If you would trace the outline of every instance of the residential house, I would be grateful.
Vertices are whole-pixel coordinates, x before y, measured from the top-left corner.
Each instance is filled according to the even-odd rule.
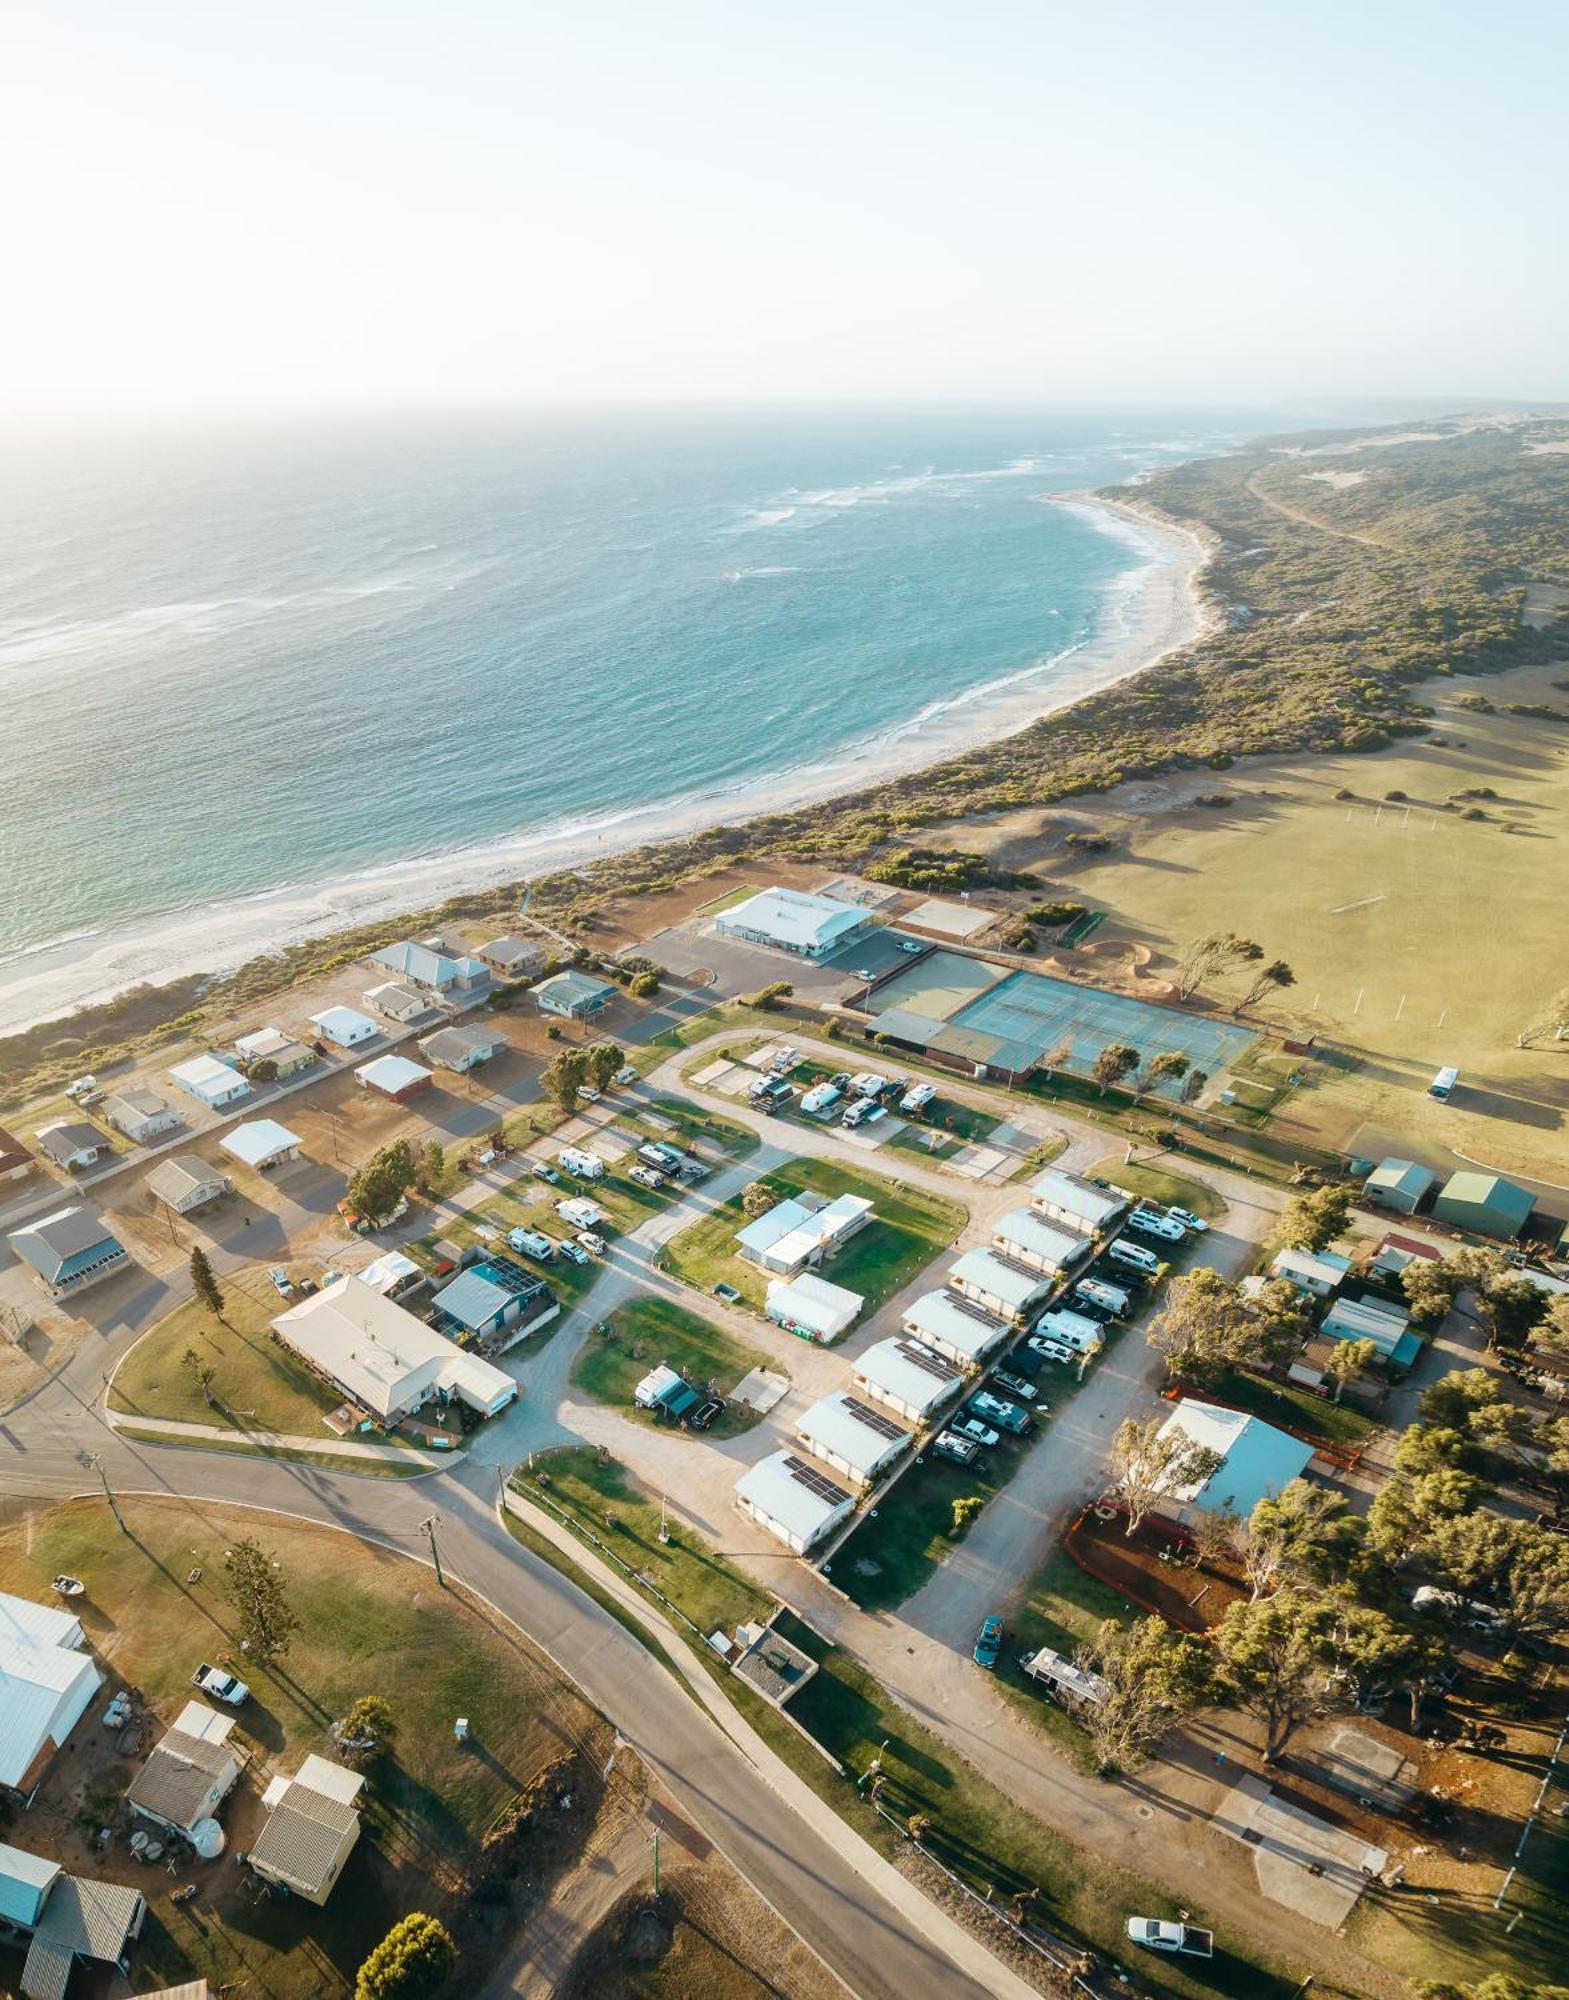
[[[458,1073],[465,1073],[492,1059],[503,1044],[503,1037],[494,1032],[468,1025],[450,1025],[418,1040],[418,1047],[427,1060],[439,1067]]]
[[[302,1141],[288,1128],[270,1117],[241,1122],[220,1139],[221,1148],[242,1164],[258,1171],[265,1171],[300,1160]]]
[[[1024,1325],[1051,1291],[1057,1277],[985,1246],[966,1251],[949,1269],[946,1279],[947,1287],[993,1316],[1016,1326]]]
[[[318,1059],[312,1049],[272,1025],[237,1039],[235,1050],[248,1072],[253,1074],[264,1065],[267,1074],[281,1081],[299,1074]]]
[[[98,1128],[86,1121],[59,1120],[37,1130],[34,1136],[39,1151],[58,1167],[73,1173],[91,1167],[111,1151],[110,1141]]]
[[[862,932],[868,926],[868,911],[826,897],[785,888],[769,888],[716,915],[713,928],[719,935],[762,945],[809,960],[821,961]]]
[[[505,1351],[557,1319],[560,1305],[547,1282],[504,1256],[489,1255],[470,1265],[435,1295],[431,1303],[434,1324],[441,1331],[462,1342],[477,1342],[495,1351]]]
[[[1271,1276],[1286,1279],[1302,1296],[1323,1299],[1334,1295],[1350,1270],[1350,1257],[1327,1251],[1317,1252],[1288,1248],[1278,1252],[1270,1266]]]
[[[376,1038],[381,1031],[374,1020],[355,1009],[342,1004],[329,1007],[310,1017],[310,1024],[322,1038],[338,1047],[351,1048]]]
[[[922,1424],[963,1386],[963,1373],[922,1344],[901,1334],[872,1345],[852,1364],[852,1379],[855,1389],[892,1409],[912,1423]]]
[[[1409,1314],[1397,1305],[1376,1298],[1367,1297],[1360,1299],[1340,1298],[1334,1302],[1321,1325],[1322,1334],[1337,1341],[1366,1339],[1372,1342],[1382,1359],[1399,1369],[1409,1368],[1418,1357],[1421,1349],[1420,1339],[1409,1331]]]
[[[74,1612],[0,1592],[0,1787],[26,1797],[37,1785],[56,1751],[63,1745],[102,1685],[103,1677],[87,1650],[82,1626]]]
[[[790,1280],[772,1279],[767,1286],[766,1316],[792,1334],[820,1342],[831,1342],[851,1326],[865,1305],[863,1296],[805,1271]]]
[[[144,1145],[174,1130],[183,1122],[181,1113],[153,1091],[133,1088],[109,1096],[102,1107],[102,1114],[106,1121],[136,1145]]]
[[[233,1192],[233,1181],[193,1153],[166,1157],[144,1178],[143,1185],[153,1199],[181,1216],[191,1214]]]
[[[759,1526],[802,1556],[846,1520],[854,1511],[854,1498],[818,1468],[790,1451],[780,1450],[760,1461],[740,1477],[733,1492],[737,1506]]]
[[[219,1110],[250,1095],[251,1085],[234,1067],[209,1054],[205,1054],[170,1068],[168,1073],[172,1082],[210,1110]]]
[[[429,1086],[432,1080],[432,1072],[403,1056],[389,1053],[363,1064],[355,1073],[360,1086],[396,1102],[402,1102]]]
[[[1042,1217],[1088,1236],[1094,1236],[1111,1228],[1129,1206],[1129,1198],[1116,1188],[1103,1188],[1081,1178],[1056,1169],[1049,1169],[1030,1183],[1030,1203]]]
[[[390,980],[367,990],[363,996],[367,1004],[384,1017],[404,1025],[412,1024],[439,1011],[431,995],[405,983]]]
[[[1406,1213],[1415,1213],[1437,1180],[1435,1173],[1417,1163],[1397,1157],[1390,1157],[1382,1160],[1364,1182],[1363,1199],[1371,1205]]]
[[[306,1756],[296,1776],[273,1778],[261,1800],[269,1815],[247,1858],[255,1873],[318,1907],[324,1906],[360,1834],[357,1800],[365,1782],[360,1775],[313,1753]]]
[[[25,1179],[33,1170],[35,1162],[31,1153],[11,1134],[0,1127],[0,1183],[14,1183]]]
[[[736,1235],[737,1253],[747,1261],[786,1278],[820,1262],[875,1218],[871,1201],[847,1193],[831,1199],[819,1194],[808,1192],[782,1201],[744,1226]]]
[[[542,981],[532,989],[532,995],[540,1011],[565,1019],[582,1020],[601,1012],[615,996],[616,989],[613,985],[575,969],[567,969]]]
[[[220,1806],[238,1780],[244,1762],[241,1753],[228,1742],[236,1719],[231,1715],[221,1715],[201,1701],[187,1701],[175,1723],[165,1732],[125,1795],[133,1813],[169,1831],[211,1845],[211,1835],[197,1835],[204,1822],[215,1820]]]
[[[1536,1202],[1527,1190],[1494,1174],[1465,1169],[1450,1176],[1433,1204],[1434,1217],[1475,1233],[1506,1239],[1517,1237],[1527,1224]]]
[[[508,936],[495,939],[479,947],[475,955],[499,978],[514,980],[524,975],[546,957],[546,945],[539,939],[524,939]]]
[[[1090,1239],[1076,1231],[1046,1221],[1034,1209],[1018,1208],[1007,1212],[993,1222],[991,1244],[997,1252],[1013,1261],[1054,1279],[1063,1276],[1072,1266],[1090,1253],[1092,1246]]]
[[[66,1874],[58,1862],[0,1843],[0,1935],[28,1946],[19,1979],[23,2000],[64,2000],[78,1957],[128,1972],[130,1949],[145,1922],[146,1903],[135,1888]],[[102,1974],[93,1976],[93,1990],[107,1990],[108,1981]]]
[[[127,1252],[92,1209],[76,1204],[29,1223],[10,1234],[8,1240],[14,1252],[35,1271],[55,1300],[65,1300],[128,1267],[131,1261]]]
[[[451,955],[431,944],[406,939],[372,954],[372,962],[385,968],[400,982],[424,989],[442,998],[462,1002],[479,997],[490,988],[491,978],[490,966],[468,955]]]
[[[946,1290],[934,1290],[913,1301],[903,1314],[903,1329],[909,1336],[968,1371],[975,1368],[1002,1343],[1016,1336],[1017,1327],[993,1316],[963,1296]]]
[[[848,1478],[857,1489],[871,1484],[911,1443],[913,1434],[884,1411],[843,1390],[827,1395],[807,1409],[796,1421],[796,1438],[812,1454]]]
[[[349,1275],[332,1282],[272,1321],[278,1337],[358,1406],[388,1428],[432,1402],[443,1407],[455,1400],[485,1416],[492,1416],[516,1397],[519,1388],[510,1376],[455,1343],[358,1278]]]
[[[1314,1456],[1313,1447],[1247,1413],[1189,1398],[1178,1403],[1157,1434],[1163,1439],[1176,1436],[1217,1453],[1221,1462],[1214,1472],[1196,1479],[1168,1482],[1157,1509],[1162,1516],[1185,1525],[1199,1515],[1229,1513],[1245,1521],[1261,1498],[1277,1496],[1292,1480],[1302,1475]]]

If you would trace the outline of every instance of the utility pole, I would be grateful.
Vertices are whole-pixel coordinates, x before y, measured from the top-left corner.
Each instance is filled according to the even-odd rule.
[[[436,1531],[439,1516],[432,1514],[424,1519],[418,1526],[426,1533],[429,1539],[438,1586],[445,1589],[445,1581],[437,1542]]]
[[[652,1835],[653,1865],[653,1895],[655,1902],[659,1900],[660,1890],[659,1857],[660,1851],[660,1830],[656,1827]]]
[[[122,1533],[129,1533],[118,1506],[116,1498],[110,1486],[101,1458],[98,1454],[90,1454],[89,1463],[98,1473],[104,1492],[112,1513]]]

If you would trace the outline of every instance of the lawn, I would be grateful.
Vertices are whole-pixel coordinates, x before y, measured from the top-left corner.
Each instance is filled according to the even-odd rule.
[[[1359,1446],[1381,1428],[1379,1421],[1346,1403],[1338,1404],[1298,1385],[1269,1382],[1255,1376],[1238,1372],[1228,1376],[1215,1392],[1220,1401],[1240,1407],[1268,1421],[1347,1447]]]
[[[832,1161],[799,1158],[761,1179],[780,1200],[810,1189],[831,1198],[847,1192],[873,1201],[875,1217],[823,1267],[822,1276],[865,1297],[863,1320],[914,1280],[926,1264],[957,1239],[968,1217],[959,1204]],[[712,1291],[719,1282],[732,1285],[755,1310],[762,1311],[770,1275],[733,1254],[734,1236],[747,1220],[739,1193],[675,1237],[661,1254],[665,1268],[699,1290]]]
[[[595,1451],[587,1446],[569,1446],[533,1454],[532,1469],[518,1477],[518,1490],[537,1503],[552,1505],[608,1546],[621,1561],[646,1578],[704,1633],[768,1615],[773,1602],[761,1589],[705,1546],[700,1537],[678,1519],[668,1522],[669,1541],[660,1542],[661,1508],[616,1460],[601,1464]]]
[[[261,1429],[302,1437],[321,1436],[323,1416],[342,1403],[342,1396],[326,1385],[271,1335],[270,1320],[287,1307],[261,1271],[223,1279],[224,1321],[220,1321],[197,1300],[189,1300],[156,1325],[128,1352],[115,1374],[109,1394],[110,1406],[119,1413],[229,1428],[241,1433]],[[211,1405],[183,1358],[192,1348],[215,1370]]]
[[[713,1380],[720,1395],[730,1397],[737,1383],[755,1367],[771,1363],[769,1355],[738,1343],[726,1330],[672,1302],[652,1295],[639,1297],[616,1310],[610,1320],[612,1336],[591,1336],[581,1347],[571,1369],[570,1383],[596,1400],[619,1407],[634,1418],[652,1424],[657,1421],[651,1413],[634,1409],[633,1392],[637,1383],[659,1362],[669,1363],[700,1389]],[[750,1428],[759,1418],[730,1405],[703,1435],[712,1438],[732,1436]]]
[[[139,1986],[208,1978],[216,1988],[300,2000],[347,1994],[359,1962],[395,1919],[414,1907],[438,1913],[470,1946],[464,1984],[476,1988],[500,1938],[468,1896],[469,1873],[487,1833],[564,1746],[581,1746],[598,1770],[609,1735],[602,1722],[509,1627],[403,1558],[320,1527],[225,1507],[136,1498],[121,1502],[129,1533],[121,1535],[102,1501],[69,1501],[0,1532],[0,1587],[40,1598],[60,1570],[86,1578],[83,1622],[115,1685],[133,1684],[167,1722],[187,1697],[192,1666],[233,1650],[232,1617],[222,1587],[222,1550],[240,1534],[254,1534],[274,1558],[302,1627],[288,1656],[273,1670],[247,1666],[254,1697],[238,1714],[236,1738],[253,1752],[253,1764],[224,1808],[231,1849],[221,1862],[138,1876],[152,1908],[136,1960]],[[272,1772],[295,1769],[306,1752],[333,1753],[329,1723],[363,1692],[386,1693],[399,1727],[393,1755],[371,1778],[361,1840],[324,1910],[294,1898],[255,1899],[251,1877],[231,1860],[259,1831],[258,1791]],[[130,1876],[122,1844],[90,1865],[76,1815],[89,1794],[93,1823],[116,1807],[130,1770],[91,1719],[79,1727],[30,1811],[26,1843],[94,1873]],[[541,1877],[524,1852],[512,1896],[533,1892]],[[199,1884],[195,1902],[174,1908],[167,1893],[187,1878]],[[452,1719],[470,1717],[470,1744],[455,1742]]]
[[[1227,1205],[1220,1195],[1205,1182],[1142,1161],[1126,1162],[1118,1155],[1109,1155],[1087,1170],[1091,1176],[1105,1180],[1133,1196],[1168,1206],[1176,1205],[1189,1209],[1206,1221],[1220,1220],[1227,1211]]]
[[[1005,1436],[997,1447],[985,1452],[970,1467],[957,1466],[926,1451],[880,1498],[875,1517],[867,1513],[824,1572],[863,1609],[880,1612],[901,1604],[926,1582],[935,1569],[961,1545],[951,1534],[953,1500],[969,1495],[988,1501],[1010,1479],[1035,1439],[1021,1441]]]
[[[740,1158],[758,1149],[759,1137],[749,1126],[726,1119],[681,1097],[663,1096],[652,1099],[646,1107],[640,1105],[619,1121],[637,1129],[639,1138],[676,1138],[688,1146],[715,1148],[732,1158]]]

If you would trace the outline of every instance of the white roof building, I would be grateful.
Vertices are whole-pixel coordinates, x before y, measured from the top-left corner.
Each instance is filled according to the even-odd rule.
[[[277,1120],[264,1118],[243,1122],[220,1139],[220,1147],[242,1164],[255,1169],[264,1169],[299,1157],[301,1139]]]
[[[1054,1280],[1049,1275],[1014,1262],[985,1247],[974,1248],[960,1257],[947,1273],[947,1285],[991,1313],[1016,1324],[1023,1321],[1037,1302],[1049,1291]]]
[[[867,911],[821,896],[784,888],[770,888],[719,914],[714,921],[715,931],[809,958],[820,959],[866,925]]]
[[[920,1423],[961,1388],[964,1379],[960,1371],[922,1344],[902,1334],[876,1343],[865,1351],[852,1365],[853,1386],[912,1422]]]
[[[874,1217],[871,1201],[847,1193],[830,1200],[819,1194],[808,1193],[778,1202],[774,1208],[745,1225],[735,1236],[739,1255],[767,1270],[788,1276],[818,1262]]]
[[[235,1052],[247,1063],[269,1061],[276,1065],[280,1076],[288,1076],[315,1061],[314,1052],[273,1025],[238,1038],[234,1044]]]
[[[356,1080],[362,1086],[394,1100],[399,1100],[428,1085],[432,1079],[433,1072],[403,1056],[389,1053],[375,1058],[361,1066],[356,1072]]]
[[[412,1287],[424,1275],[421,1265],[401,1251],[389,1250],[356,1274],[360,1281],[385,1296],[390,1296],[401,1290]]]
[[[903,1315],[903,1330],[946,1359],[971,1369],[1018,1329],[992,1316],[974,1304],[946,1290],[935,1290],[913,1301]]]
[[[1100,1188],[1076,1176],[1049,1168],[1030,1184],[1030,1200],[1041,1215],[1087,1235],[1093,1235],[1110,1226],[1128,1207],[1128,1197],[1117,1190]]]
[[[1222,1465],[1206,1478],[1169,1485],[1158,1511],[1181,1522],[1195,1513],[1232,1513],[1245,1520],[1261,1498],[1277,1496],[1293,1479],[1301,1475],[1315,1455],[1311,1446],[1249,1414],[1189,1398],[1180,1402],[1160,1428],[1161,1439],[1176,1434],[1220,1454]]]
[[[1090,1251],[1090,1242],[1084,1235],[1046,1221],[1032,1209],[1018,1208],[998,1217],[993,1225],[992,1244],[1007,1256],[1052,1276],[1063,1274]]]
[[[167,1074],[183,1090],[211,1109],[220,1108],[249,1094],[251,1086],[238,1071],[208,1053],[172,1067]]]
[[[431,1401],[455,1398],[488,1417],[514,1400],[518,1388],[513,1378],[475,1354],[462,1349],[358,1277],[342,1277],[277,1317],[272,1324],[280,1339],[336,1385],[352,1402],[389,1425]]]
[[[803,1554],[849,1517],[854,1507],[854,1497],[827,1477],[817,1466],[783,1449],[762,1460],[743,1475],[734,1488],[735,1501],[743,1513],[798,1554]]]
[[[296,1776],[273,1778],[261,1798],[270,1815],[247,1858],[256,1873],[319,1906],[324,1905],[359,1837],[358,1797],[365,1781],[360,1775],[313,1753],[306,1756]]]
[[[310,1023],[323,1037],[340,1047],[351,1047],[372,1039],[380,1032],[374,1020],[355,1009],[339,1004],[328,1008],[310,1017]]]
[[[814,1455],[850,1479],[857,1487],[870,1484],[911,1442],[913,1434],[885,1411],[842,1390],[821,1398],[796,1420],[796,1437]]]
[[[822,1342],[832,1341],[851,1326],[865,1304],[863,1296],[808,1273],[803,1273],[790,1280],[774,1279],[768,1283],[766,1306],[767,1316],[785,1329]]]
[[[1327,1297],[1334,1293],[1350,1269],[1350,1258],[1331,1252],[1313,1252],[1297,1249],[1282,1249],[1271,1262],[1271,1275],[1284,1278],[1300,1292],[1314,1297]]]
[[[102,1684],[102,1676],[86,1650],[81,1624],[73,1613],[0,1592],[0,1785],[25,1792],[37,1783],[55,1750],[63,1744]]]

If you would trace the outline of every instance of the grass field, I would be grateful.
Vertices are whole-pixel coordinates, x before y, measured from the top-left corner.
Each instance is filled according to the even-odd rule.
[[[1406,743],[1378,756],[1247,764],[1228,776],[1228,808],[1150,811],[1147,785],[1134,811],[1116,791],[1096,803],[1097,825],[1119,837],[1105,859],[1009,844],[1009,866],[1043,866],[1113,912],[1098,937],[1144,943],[1156,953],[1155,972],[1166,970],[1188,940],[1218,929],[1238,931],[1293,966],[1297,984],[1265,1013],[1288,1032],[1332,1037],[1349,1051],[1344,1063],[1298,1065],[1305,1078],[1276,1111],[1274,1130],[1314,1143],[1375,1155],[1393,1151],[1453,1167],[1452,1148],[1492,1165],[1561,1180],[1569,1089],[1569,1056],[1562,1047],[1516,1048],[1517,1033],[1560,981],[1540,960],[1539,941],[1559,924],[1559,848],[1569,811],[1569,729],[1543,719],[1457,710],[1446,682],[1421,690],[1436,709],[1437,743]],[[1490,700],[1544,699],[1560,707],[1550,669],[1517,672],[1488,681]],[[1445,1063],[1460,1067],[1463,1085],[1447,1105],[1426,1097],[1427,1081]],[[1466,821],[1449,795],[1480,786],[1494,789],[1484,820]],[[1280,1079],[1251,1075],[1244,1109]],[[1476,949],[1486,939],[1487,977],[1476,977]]]
[[[129,1533],[121,1536],[102,1502],[67,1502],[0,1533],[0,1587],[39,1598],[62,1569],[88,1580],[83,1621],[115,1684],[135,1684],[167,1721],[189,1693],[188,1676],[196,1661],[226,1653],[235,1644],[222,1582],[222,1550],[240,1533],[254,1533],[277,1561],[302,1628],[289,1654],[274,1670],[247,1667],[254,1697],[238,1714],[237,1735],[253,1751],[253,1766],[223,1811],[233,1846],[247,1844],[259,1826],[255,1781],[266,1771],[295,1769],[306,1752],[332,1753],[329,1725],[360,1693],[385,1692],[399,1722],[395,1753],[372,1780],[361,1840],[324,1910],[295,1899],[254,1900],[249,1876],[231,1861],[136,1878],[152,1907],[135,1966],[140,1987],[208,1977],[218,1989],[302,2000],[347,1994],[360,1960],[397,1917],[413,1907],[447,1913],[465,1900],[466,1874],[488,1829],[562,1748],[581,1743],[598,1764],[608,1734],[595,1716],[509,1628],[403,1559],[323,1528],[213,1505],[133,1499],[121,1502]],[[112,1766],[101,1773],[88,1721],[50,1774],[29,1818],[28,1845],[66,1853],[80,1867],[79,1794],[123,1790],[126,1770]],[[122,1843],[88,1871],[130,1877]],[[189,1876],[200,1885],[195,1903],[173,1908],[167,1892]],[[460,1713],[473,1720],[470,1747],[457,1745],[450,1723]]]
[[[1228,1377],[1216,1392],[1222,1402],[1231,1403],[1269,1421],[1346,1446],[1361,1445],[1380,1428],[1379,1421],[1346,1403],[1338,1403],[1293,1384],[1269,1382],[1248,1374],[1236,1373]]]
[[[629,1417],[654,1424],[653,1414],[635,1409],[632,1395],[637,1383],[661,1361],[675,1368],[699,1389],[714,1380],[719,1394],[729,1397],[737,1384],[752,1368],[770,1363],[769,1355],[738,1342],[723,1328],[665,1299],[646,1295],[616,1309],[611,1318],[614,1338],[591,1335],[580,1349],[570,1372],[571,1384],[597,1400],[621,1408]],[[757,1414],[744,1414],[732,1405],[702,1435],[716,1439],[739,1434],[757,1422]]]
[[[1186,1208],[1207,1221],[1219,1220],[1225,1215],[1227,1205],[1214,1189],[1200,1180],[1140,1161],[1126,1162],[1118,1155],[1110,1155],[1087,1170],[1095,1177],[1106,1180],[1134,1197]]]
[[[909,1285],[927,1263],[956,1239],[967,1221],[967,1212],[956,1203],[829,1160],[799,1159],[761,1178],[780,1199],[811,1190],[831,1198],[847,1192],[873,1201],[876,1215],[822,1269],[832,1283],[864,1295],[866,1303],[862,1319],[871,1317],[885,1300]],[[734,1237],[746,1220],[739,1194],[676,1236],[661,1255],[666,1269],[698,1289],[711,1292],[717,1283],[731,1284],[755,1310],[762,1311],[769,1275],[734,1254]]]
[[[176,1309],[133,1347],[120,1364],[110,1392],[110,1407],[124,1414],[227,1427],[240,1432],[259,1429],[306,1437],[322,1435],[322,1417],[340,1404],[343,1397],[325,1385],[270,1334],[270,1320],[286,1306],[262,1273],[224,1280],[225,1321],[221,1322],[194,1298]],[[193,1348],[216,1372],[211,1387],[211,1405],[183,1358]]]

